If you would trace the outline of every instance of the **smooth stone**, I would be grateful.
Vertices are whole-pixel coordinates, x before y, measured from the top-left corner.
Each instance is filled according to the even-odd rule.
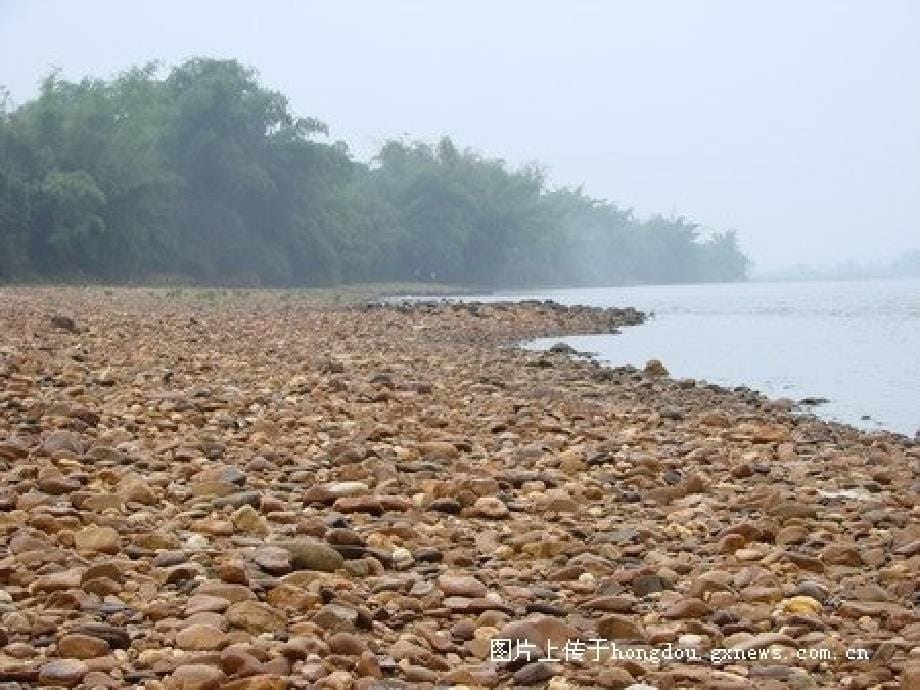
[[[112,625],[104,623],[89,622],[75,626],[70,633],[78,634],[76,633],[97,637],[106,641],[112,649],[128,649],[131,643],[131,639],[125,629]]]
[[[176,636],[176,644],[180,649],[192,651],[204,651],[220,649],[227,643],[227,636],[224,632],[217,628],[207,624],[195,624],[181,630]]]
[[[59,656],[68,658],[79,659],[87,659],[106,656],[110,651],[110,645],[102,638],[84,634],[75,633],[66,635],[59,640],[57,647],[57,652]]]
[[[260,536],[266,536],[270,531],[267,523],[263,516],[254,508],[250,505],[243,505],[232,514],[232,520],[233,525],[236,529],[245,533]]]
[[[194,663],[179,666],[168,679],[167,686],[171,690],[218,690],[223,687],[227,676],[217,667],[205,664]]]
[[[290,686],[287,679],[280,674],[262,673],[247,676],[224,682],[221,687],[221,690],[287,690]]]
[[[326,604],[313,616],[311,620],[322,629],[332,632],[336,632],[341,631],[346,632],[353,631],[356,627],[359,612],[349,607],[337,604]]]
[[[602,639],[614,641],[625,641],[640,640],[644,639],[644,635],[635,620],[626,615],[612,614],[605,617],[598,621],[596,625],[598,636]]]
[[[111,554],[117,554],[121,547],[121,538],[118,532],[114,529],[110,527],[100,527],[90,526],[79,530],[74,536],[75,544],[77,549],[83,551],[93,551]]]
[[[82,582],[82,578],[85,568],[74,568],[67,570],[45,574],[39,576],[30,584],[29,590],[34,593],[41,592],[51,592],[79,588]]]
[[[259,566],[262,570],[273,575],[282,575],[291,571],[291,554],[288,550],[275,546],[266,546],[256,549],[252,557],[254,563]]]
[[[204,612],[215,612],[219,613],[224,611],[230,606],[231,601],[224,597],[205,594],[195,594],[188,598],[184,610],[185,616],[190,616]]]
[[[812,580],[804,580],[797,585],[794,591],[794,595],[799,596],[804,596],[812,598],[822,604],[826,602],[829,595],[827,588],[819,583]]]
[[[686,598],[677,602],[668,608],[661,614],[663,618],[674,619],[701,618],[707,615],[711,610],[709,606],[699,598]]]
[[[551,678],[556,674],[554,667],[551,663],[543,661],[535,661],[535,662],[527,664],[513,674],[513,680],[515,684],[527,686],[545,682]]]
[[[39,682],[45,685],[54,686],[74,687],[79,684],[90,669],[86,662],[78,659],[54,659],[40,666],[38,677]]]
[[[553,649],[560,649],[568,640],[576,640],[581,638],[577,630],[561,619],[540,614],[535,614],[525,619],[510,622],[502,627],[493,639],[505,639],[512,640],[513,645],[517,640],[523,644],[528,643],[536,645],[541,651],[546,652],[548,643],[553,645]]]
[[[306,539],[279,542],[274,545],[286,550],[290,555],[291,565],[294,570],[311,570],[327,572],[332,572],[343,567],[345,558],[329,545],[319,541]]]
[[[330,651],[335,654],[342,654],[348,656],[358,656],[368,649],[361,638],[356,635],[346,632],[338,632],[327,638],[326,643],[329,647]]]
[[[437,578],[437,585],[443,592],[447,596],[457,596],[474,598],[483,597],[487,594],[488,590],[485,585],[471,575],[444,573]]]
[[[69,430],[60,429],[51,432],[45,438],[42,444],[42,449],[45,453],[52,454],[58,451],[63,450],[71,452],[79,456],[83,455],[84,451],[84,446],[80,439],[79,435]]]
[[[283,630],[286,623],[286,617],[284,613],[264,603],[255,601],[244,601],[233,604],[227,611],[226,617],[230,624],[236,627],[241,628],[252,634],[259,634],[265,632],[277,632]]]
[[[474,517],[479,517],[491,519],[499,519],[507,517],[510,511],[506,505],[499,499],[495,497],[479,497],[470,509],[470,515]]]

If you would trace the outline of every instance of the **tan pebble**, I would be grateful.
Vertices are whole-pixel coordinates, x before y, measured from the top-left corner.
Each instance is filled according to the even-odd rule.
[[[327,604],[320,609],[312,618],[313,622],[323,629],[331,632],[342,631],[350,631],[354,630],[358,617],[358,612],[352,608],[337,604]]]
[[[439,677],[437,672],[428,668],[418,665],[406,663],[399,666],[401,675],[408,681],[416,683],[434,683],[438,682]]]
[[[307,611],[318,605],[321,601],[320,596],[301,587],[289,584],[282,584],[269,590],[266,596],[266,602],[275,607],[292,611]]]
[[[123,681],[107,673],[99,671],[90,671],[83,679],[84,686],[88,688],[119,688],[123,686]]]
[[[908,661],[905,665],[901,677],[900,690],[920,690],[920,661]]]
[[[472,576],[459,573],[443,573],[437,579],[437,585],[443,591],[446,596],[484,597],[488,590],[479,580]]]
[[[781,603],[781,607],[784,612],[794,614],[819,614],[823,609],[822,603],[813,598],[808,596],[798,595],[785,600]]]
[[[710,612],[710,607],[704,602],[698,598],[687,598],[679,601],[669,607],[662,613],[662,617],[667,618],[702,618]]]
[[[32,645],[22,642],[11,642],[3,647],[3,651],[7,656],[18,659],[24,659],[36,656],[38,652]],[[26,631],[30,630],[31,626],[27,626]]]
[[[286,690],[289,686],[287,680],[281,675],[269,673],[260,673],[224,682],[221,686],[221,690]]]
[[[246,585],[248,584],[248,577],[245,565],[242,561],[230,561],[219,564],[217,568],[217,573],[221,580],[228,583]]]
[[[179,666],[166,681],[166,686],[172,690],[218,690],[226,680],[226,676],[219,668],[209,665],[196,663]]]
[[[632,674],[624,668],[605,666],[599,670],[596,679],[599,686],[611,690],[623,690],[634,684],[635,680]]]
[[[470,514],[475,517],[480,517],[492,519],[498,519],[507,517],[510,511],[504,503],[499,499],[495,497],[481,497],[476,500],[470,510]]]
[[[195,624],[181,630],[176,636],[176,644],[180,649],[192,651],[203,651],[219,649],[227,643],[227,636],[219,629],[211,625],[205,624]]]
[[[456,446],[451,443],[442,441],[431,441],[418,444],[417,449],[420,454],[435,459],[452,459],[459,456],[459,451]]]
[[[630,616],[615,614],[611,614],[598,621],[596,627],[599,638],[614,641],[625,641],[640,640],[644,639],[644,634],[634,620]]]
[[[121,545],[121,541],[119,533],[114,529],[110,527],[102,527],[90,526],[82,529],[75,533],[74,537],[76,548],[82,551],[93,551],[114,554],[118,553]]]
[[[184,609],[184,613],[188,616],[203,612],[223,612],[228,608],[231,602],[227,598],[205,594],[195,594],[189,598]]]
[[[152,487],[141,477],[135,474],[129,474],[120,481],[116,489],[119,499],[124,501],[144,504],[152,506],[158,504],[158,499]]]
[[[280,541],[275,545],[288,551],[290,555],[291,565],[295,570],[309,570],[327,572],[332,572],[342,567],[344,559],[337,551],[327,544],[316,540],[306,539]]]
[[[357,664],[355,670],[359,677],[381,678],[382,674],[379,664],[375,655],[369,651],[363,651],[361,654]]]
[[[104,640],[98,637],[78,633],[66,635],[59,640],[57,652],[59,656],[80,659],[86,659],[104,656],[108,654],[110,650],[109,644]]]
[[[257,634],[265,632],[274,632],[282,630],[286,622],[286,617],[283,612],[262,602],[252,601],[244,601],[232,605],[226,612],[226,618],[232,625],[253,634]]]
[[[223,650],[220,655],[220,662],[221,668],[227,675],[251,675],[257,673],[262,670],[262,665],[261,661],[242,647],[249,647],[249,645],[232,646],[228,647]]]
[[[269,528],[265,519],[251,505],[244,505],[236,510],[233,514],[232,519],[233,526],[238,530],[250,534],[264,536],[269,533]]]
[[[363,653],[367,648],[361,638],[356,635],[345,632],[340,632],[332,635],[326,641],[330,651],[336,654],[341,654],[349,656],[357,656]]]
[[[41,575],[32,582],[29,588],[31,592],[35,593],[40,592],[51,592],[70,589],[76,589],[80,587],[85,569],[81,568],[74,568],[67,570]]]
[[[291,557],[288,551],[279,547],[271,546],[264,546],[256,549],[252,556],[253,561],[259,568],[268,573],[274,575],[282,575],[291,571]]]

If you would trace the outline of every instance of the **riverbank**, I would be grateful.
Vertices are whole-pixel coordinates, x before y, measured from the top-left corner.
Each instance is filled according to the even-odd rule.
[[[754,283],[729,285],[646,286],[633,288],[571,289],[536,292],[497,293],[480,299],[552,299],[561,303],[600,306],[629,304],[650,315],[643,328],[625,330],[622,336],[582,335],[564,339],[573,348],[595,352],[599,360],[618,365],[631,363],[641,367],[649,358],[661,359],[675,378],[690,377],[729,387],[748,386],[776,399],[806,400],[824,398],[827,402],[810,410],[823,419],[842,422],[869,431],[883,429],[914,437],[920,430],[920,360],[913,354],[920,351],[920,280],[833,283]],[[553,345],[557,340],[549,338],[535,347]]]
[[[916,573],[920,571],[920,447],[896,435],[865,435],[851,428],[802,417],[750,391],[723,389],[632,369],[609,369],[561,354],[527,352],[509,345],[540,336],[610,332],[642,321],[635,310],[568,308],[548,304],[378,305],[276,291],[0,290],[0,551],[0,680],[31,686],[194,688],[511,686],[624,688],[641,681],[657,688],[917,688],[920,645]],[[491,639],[529,641],[533,661],[492,659]],[[704,662],[649,660],[669,646],[696,650]]]

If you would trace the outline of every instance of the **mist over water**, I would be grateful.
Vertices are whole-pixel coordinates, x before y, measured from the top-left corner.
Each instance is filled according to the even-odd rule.
[[[870,430],[885,429],[913,436],[920,428],[920,279],[877,281],[679,285],[493,293],[487,299],[552,299],[567,305],[632,306],[654,315],[642,326],[626,329],[619,335],[594,335],[539,339],[530,346],[542,350],[561,340],[581,351],[595,352],[601,360],[612,365],[632,364],[641,367],[650,358],[660,358],[673,376],[695,378],[726,386],[746,385],[774,398],[826,398],[830,401],[811,410],[819,416]]]

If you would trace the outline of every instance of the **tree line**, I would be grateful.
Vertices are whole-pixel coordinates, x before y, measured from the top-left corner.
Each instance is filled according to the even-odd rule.
[[[644,220],[610,202],[590,197],[580,188],[551,188],[538,166],[510,167],[503,161],[458,148],[446,137],[435,143],[388,141],[369,164],[354,160],[344,142],[328,143],[325,123],[293,114],[285,95],[261,86],[255,71],[233,60],[192,59],[164,73],[156,64],[134,68],[110,80],[87,78],[72,83],[53,73],[43,80],[38,96],[14,109],[5,98],[0,109],[0,280],[42,280],[136,282],[166,279],[192,283],[286,286],[378,281],[430,281],[488,286],[591,285],[744,280],[748,265],[733,231],[705,234],[686,218],[657,215]]]

